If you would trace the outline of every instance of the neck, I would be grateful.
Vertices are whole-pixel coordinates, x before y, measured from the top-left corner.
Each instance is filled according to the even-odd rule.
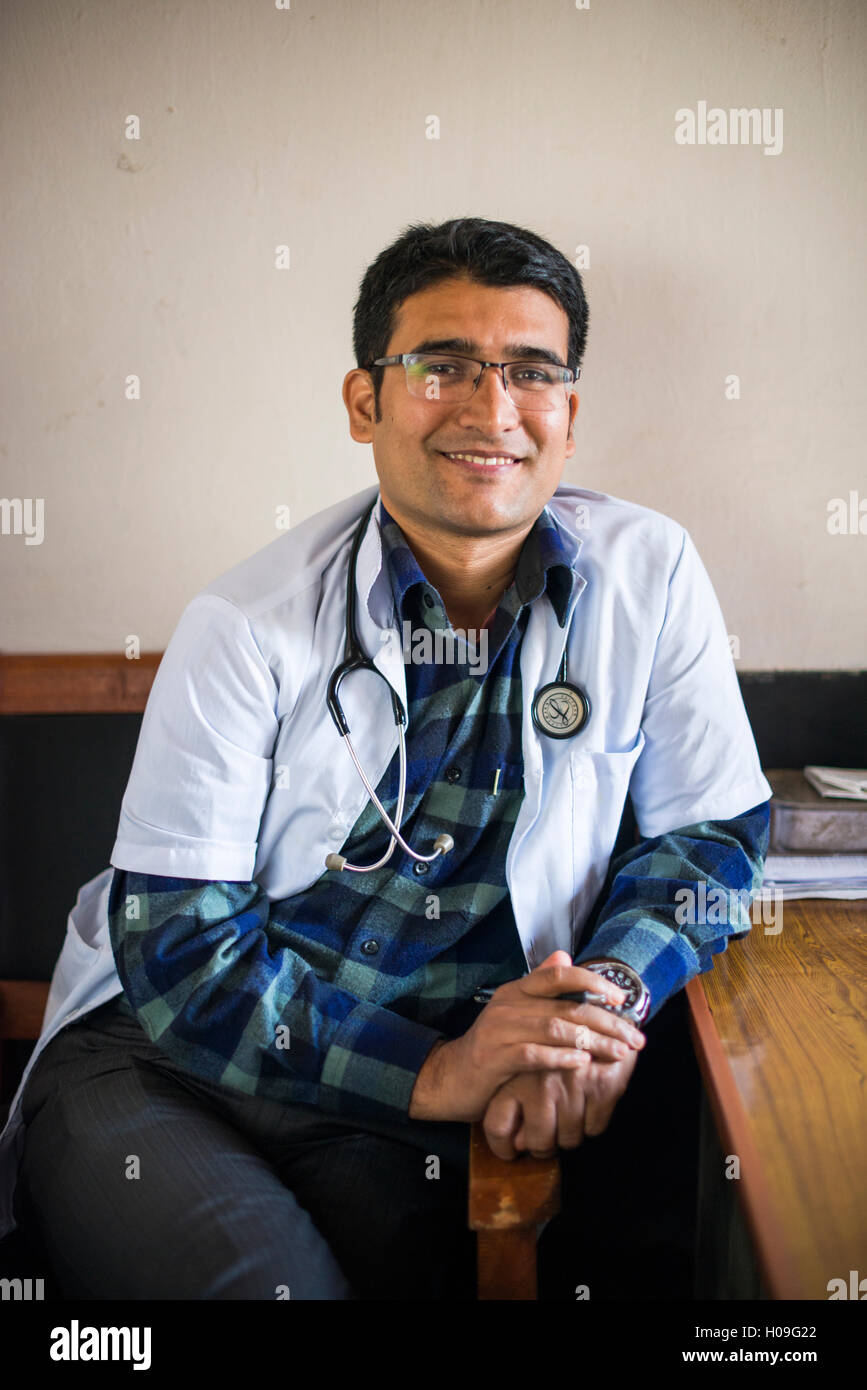
[[[499,537],[460,536],[450,532],[432,533],[427,525],[423,529],[408,518],[398,515],[387,499],[385,505],[400,527],[423,574],[442,596],[450,622],[455,629],[481,628],[513,581],[522,546],[533,524],[529,524],[522,533]]]

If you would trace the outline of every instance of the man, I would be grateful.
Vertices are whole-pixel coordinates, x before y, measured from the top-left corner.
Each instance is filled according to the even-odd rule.
[[[546,1296],[630,1296],[617,1271],[675,1248],[688,1174],[671,1174],[659,1133],[682,1122],[690,1076],[661,1008],[750,921],[743,909],[724,923],[681,924],[676,890],[705,884],[752,894],[761,883],[771,789],[761,773],[714,592],[686,531],[659,512],[561,483],[565,460],[575,454],[576,378],[586,343],[587,309],[579,274],[548,242],[511,224],[463,219],[409,229],[367,269],[354,315],[356,363],[342,385],[352,438],[372,445],[379,486],[310,518],[210,585],[188,605],[161,663],[147,707],[109,869],[82,889],[54,978],[43,1033],[1,1143],[25,1125],[14,1215],[42,1239],[65,1292],[85,1297],[240,1298],[472,1298],[473,1240],[466,1228],[467,1124],[480,1119],[497,1154],[563,1152],[566,1203],[542,1239]],[[337,689],[347,726],[336,728],[331,675],[346,656],[348,574],[359,646],[378,671],[354,670]],[[609,866],[628,790],[643,838]],[[417,660],[416,634],[453,637],[449,660]],[[662,1295],[683,1294],[682,1269],[671,1267]]]

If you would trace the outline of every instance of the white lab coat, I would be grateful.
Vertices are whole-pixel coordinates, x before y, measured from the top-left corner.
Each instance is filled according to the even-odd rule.
[[[682,526],[659,512],[601,493],[563,484],[548,504],[580,578],[564,631],[545,597],[533,603],[521,650],[525,793],[506,857],[506,878],[529,969],[558,947],[572,952],[604,880],[628,789],[642,836],[654,836],[696,820],[731,818],[770,797],[741,698],[719,603],[693,542]],[[273,901],[301,892],[323,875],[327,853],[339,850],[369,798],[325,706],[329,673],[343,659],[346,569],[353,530],[378,489],[375,485],[310,517],[205,587],[186,607],[160,664],[148,701],[110,863],[120,869],[198,879],[257,881]],[[42,1030],[0,1137],[0,1236],[13,1227],[11,1200],[23,1134],[19,1102],[30,1070],[43,1047],[64,1026],[120,992],[108,934],[107,903],[112,871],[109,867],[80,889],[54,973]],[[361,644],[406,703],[405,674],[394,606],[375,510],[360,548],[357,571],[357,619]],[[367,674],[354,674],[340,688],[351,737],[371,784],[377,786],[398,745],[387,689]],[[531,696],[556,677],[568,629],[568,677],[587,690],[593,714],[573,740],[540,735],[531,719]]]

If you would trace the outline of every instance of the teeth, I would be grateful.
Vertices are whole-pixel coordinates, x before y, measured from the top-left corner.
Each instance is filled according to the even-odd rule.
[[[491,458],[463,453],[452,453],[447,456],[454,459],[462,459],[489,466],[498,466],[504,464],[514,463],[516,461],[507,456],[500,456]]]

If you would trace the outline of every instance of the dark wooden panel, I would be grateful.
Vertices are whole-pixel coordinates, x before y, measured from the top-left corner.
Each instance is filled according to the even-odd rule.
[[[63,941],[69,912],[80,887],[108,866],[141,724],[142,714],[70,714],[62,715],[14,715],[0,719],[0,857],[0,978],[49,979]]]
[[[784,671],[778,672],[739,673],[739,683],[763,767],[799,768],[807,764],[849,767],[867,767],[867,671]]]

